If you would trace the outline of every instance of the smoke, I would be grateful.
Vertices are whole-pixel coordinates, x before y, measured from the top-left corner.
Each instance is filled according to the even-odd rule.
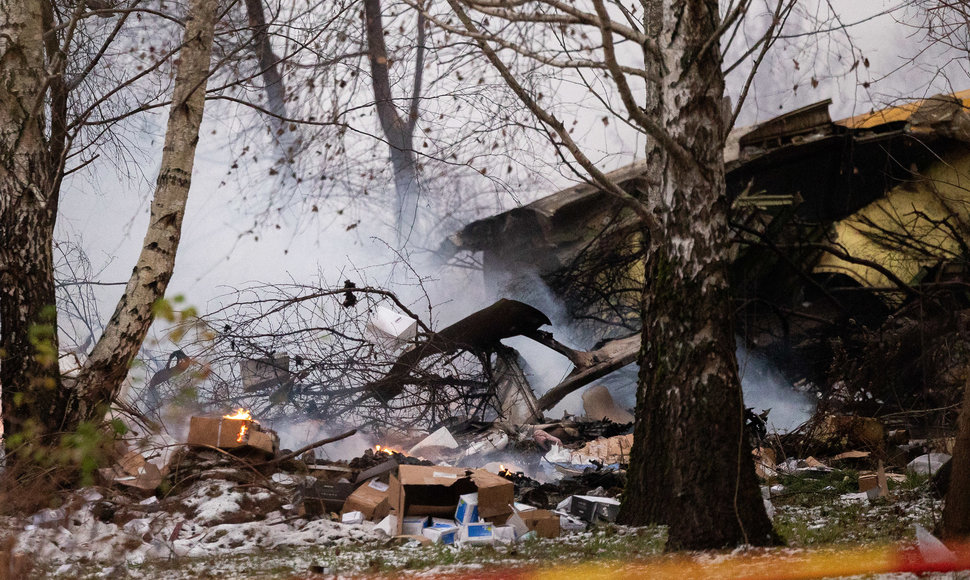
[[[276,431],[280,438],[280,449],[286,449],[295,450],[323,439],[339,435],[341,431],[335,431],[323,421],[313,420],[292,422],[282,421],[268,422],[267,426]],[[314,450],[317,457],[331,461],[348,460],[361,456],[366,450],[372,448],[374,444],[374,437],[368,433],[359,432],[347,438],[325,445]]]
[[[780,433],[791,431],[809,419],[814,409],[815,401],[806,394],[798,391],[788,382],[770,361],[747,350],[744,346],[742,338],[738,337],[736,353],[742,385],[745,406],[753,408],[756,413],[771,409],[767,419],[769,431],[776,431]]]

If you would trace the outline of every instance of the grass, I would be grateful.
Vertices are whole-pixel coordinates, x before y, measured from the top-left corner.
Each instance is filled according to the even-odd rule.
[[[392,545],[378,540],[364,544],[276,549],[266,552],[147,562],[138,566],[119,566],[107,573],[107,577],[164,579],[199,578],[236,578],[287,579],[316,577],[315,572],[326,575],[399,577],[421,571],[555,566],[580,563],[606,566],[652,559],[663,553],[665,530],[656,527],[638,528],[604,525],[590,532],[567,535],[551,540],[534,539],[514,546],[483,546],[458,549],[444,546]],[[772,500],[776,508],[775,527],[791,548],[845,547],[912,540],[916,523],[931,530],[939,513],[940,503],[930,497],[925,479],[914,478],[894,486],[893,501],[847,501],[840,495],[858,490],[854,471],[832,471],[820,478],[784,476],[778,480],[786,489]],[[70,577],[82,578],[106,577],[105,566],[87,562],[71,570]],[[37,578],[54,570],[38,570]]]

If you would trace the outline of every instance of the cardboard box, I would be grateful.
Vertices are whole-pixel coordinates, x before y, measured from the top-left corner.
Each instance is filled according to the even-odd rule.
[[[240,419],[229,419],[222,417],[191,417],[189,435],[187,441],[187,445],[197,445],[212,446],[224,449],[232,449],[246,447],[258,449],[272,455],[278,452],[278,438],[274,432],[265,430],[256,421]]]
[[[97,470],[102,483],[107,486],[118,485],[135,489],[145,494],[151,494],[161,484],[162,476],[160,469],[154,464],[147,461],[139,452],[131,451],[122,457],[115,466]]]
[[[429,518],[426,516],[413,516],[404,516],[402,519],[402,530],[404,535],[421,535],[424,528],[428,527]]]
[[[873,473],[867,474],[860,474],[858,482],[859,484],[859,492],[866,492],[879,486],[877,474]]]
[[[504,525],[500,526],[493,526],[493,537],[495,542],[506,545],[514,544],[517,540],[517,536],[516,529],[511,525]]]
[[[461,526],[458,533],[457,540],[459,544],[477,545],[494,543],[493,524],[486,522],[477,522]]]
[[[478,497],[479,517],[483,519],[499,516],[506,516],[512,512],[510,505],[514,500],[514,484],[505,478],[482,469],[476,469],[471,472],[472,481],[477,489]]]
[[[478,492],[478,508],[480,517],[506,516],[511,513],[514,491],[512,482],[483,470],[437,466],[401,465],[396,476],[391,476],[390,504],[398,515],[423,515],[450,517],[454,516],[461,495]],[[398,533],[400,533],[403,522],[399,522]]]
[[[457,536],[458,530],[458,526],[450,525],[452,526],[442,527],[435,526],[424,528],[422,530],[422,535],[430,539],[432,542],[446,545],[450,545],[454,544]]]
[[[560,516],[548,510],[539,510],[537,509],[518,513],[518,517],[523,521],[529,531],[534,531],[537,536],[544,538],[555,538],[560,536]]]
[[[387,516],[390,510],[389,491],[389,486],[373,478],[353,491],[343,504],[342,513],[347,513],[353,511],[360,511],[366,519],[374,521],[379,520]],[[396,525],[398,534],[400,531],[400,523]]]
[[[477,491],[466,469],[440,466],[423,466],[401,465],[396,476],[392,474],[390,480],[390,505],[398,516],[413,515],[427,515],[443,517],[453,517],[460,495]],[[397,533],[401,534],[403,522],[399,516]]]

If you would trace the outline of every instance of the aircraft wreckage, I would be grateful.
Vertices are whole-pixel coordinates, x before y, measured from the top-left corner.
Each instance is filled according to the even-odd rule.
[[[491,295],[506,297],[434,333],[398,302],[385,309],[387,294],[353,288],[271,299],[265,312],[243,318],[206,320],[218,334],[201,398],[253,407],[262,417],[298,413],[325,420],[348,419],[359,425],[432,426],[455,421],[506,421],[519,425],[537,421],[568,394],[635,361],[639,345],[639,307],[643,278],[641,233],[634,215],[593,185],[581,184],[503,213],[468,224],[448,239],[439,252],[446,260],[481,269]],[[822,383],[833,358],[831,342],[844,328],[883,321],[930,285],[944,286],[963,277],[970,239],[970,190],[964,186],[970,173],[970,93],[965,91],[838,121],[829,119],[828,100],[731,133],[724,155],[736,248],[733,272],[740,335],[745,342],[779,360],[788,379]],[[537,397],[517,352],[500,341],[513,336],[524,336],[565,356],[574,367],[558,385]],[[528,303],[538,288],[562,302],[571,340],[596,347],[591,350],[572,349],[543,328],[551,319]],[[301,308],[314,300],[337,299],[349,293],[354,296],[344,327],[304,310],[301,316],[284,315],[285,308]],[[633,195],[646,195],[643,164],[636,163],[608,175]],[[368,335],[363,323],[383,327],[383,338]],[[270,327],[259,326],[272,312],[280,319]],[[340,340],[319,340],[321,331]]]

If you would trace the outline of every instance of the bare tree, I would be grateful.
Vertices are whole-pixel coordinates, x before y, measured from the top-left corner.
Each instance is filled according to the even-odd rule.
[[[734,113],[726,107],[719,40],[751,6],[745,2],[728,4],[723,21],[716,1],[650,2],[632,6],[601,0],[580,4],[543,0],[511,6],[498,2],[448,0],[449,12],[438,11],[429,17],[437,26],[472,39],[482,53],[576,168],[578,173],[625,204],[626,210],[639,219],[644,253],[641,321],[642,337],[634,448],[620,518],[630,524],[658,523],[669,525],[669,548],[702,549],[747,543],[762,545],[776,541],[757,488],[748,442],[742,435],[743,405],[735,358],[733,326],[727,270],[729,241],[722,146]],[[572,134],[569,123],[544,96],[524,82],[512,65],[521,61],[574,75],[577,83],[603,103],[609,121],[624,123],[645,138],[646,171],[640,187],[629,193],[610,180]],[[773,11],[782,15],[789,2],[781,1]],[[771,20],[772,34],[781,21]]]
[[[418,223],[418,201],[422,190],[418,170],[417,158],[414,148],[414,134],[419,115],[419,107],[422,91],[425,50],[425,22],[423,13],[417,11],[416,46],[411,93],[407,101],[407,113],[403,116],[395,103],[389,75],[390,63],[384,39],[385,31],[380,0],[364,0],[364,20],[375,105],[381,126],[388,143],[393,171],[396,196],[395,212],[398,246],[403,246]]]

